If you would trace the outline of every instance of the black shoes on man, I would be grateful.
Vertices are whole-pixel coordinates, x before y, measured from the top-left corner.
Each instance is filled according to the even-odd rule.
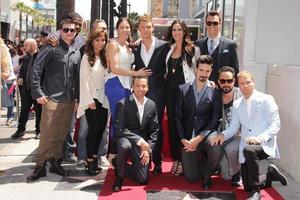
[[[17,139],[23,137],[25,135],[25,131],[22,131],[18,129],[12,136],[11,134],[11,138],[13,139]]]
[[[160,165],[155,165],[153,170],[153,174],[156,174],[154,175],[158,174],[162,174],[162,166]]]
[[[66,176],[68,175],[66,171],[65,171],[61,165],[62,159],[58,159],[50,158],[49,161],[51,165],[49,169],[49,170],[51,173],[55,173],[61,176]],[[47,162],[44,163],[44,164],[40,166],[36,166],[32,174],[26,178],[27,182],[33,182],[37,180],[42,177],[45,177],[46,175],[46,164]]]
[[[30,183],[28,182],[33,182],[37,180],[42,177],[45,177],[46,175],[46,162],[41,166],[36,166],[35,169],[31,175],[26,178],[27,182]]]
[[[18,129],[15,133],[11,135],[11,138],[14,139],[22,138],[25,134],[25,131],[22,131]],[[40,132],[36,132],[35,134],[36,134],[34,138],[37,139],[41,138],[40,137]]]
[[[287,185],[287,179],[284,175],[284,174],[279,171],[278,167],[273,164],[270,164],[268,168],[267,178],[266,183],[269,187],[271,187],[272,181],[278,181],[283,185]]]
[[[287,185],[287,178],[283,175],[285,174],[281,173],[277,166],[273,165],[275,164],[270,164],[268,168],[267,176],[265,184],[263,187],[264,188],[268,188],[272,186],[272,181],[278,181],[283,185]],[[247,200],[260,200],[262,199],[261,195],[259,191],[253,190],[253,191],[249,193],[249,198],[248,196]]]

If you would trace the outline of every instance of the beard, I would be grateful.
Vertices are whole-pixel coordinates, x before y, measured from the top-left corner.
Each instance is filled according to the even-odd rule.
[[[208,79],[208,77],[206,76],[201,76],[197,79],[201,82],[206,82]]]
[[[233,89],[233,87],[222,87],[221,89],[222,93],[226,93],[224,94],[230,93]]]

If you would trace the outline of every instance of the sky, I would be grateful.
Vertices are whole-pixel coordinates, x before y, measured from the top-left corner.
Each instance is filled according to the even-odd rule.
[[[90,11],[91,1],[89,0],[75,0],[75,11],[79,13],[84,19],[90,19]],[[130,2],[131,6],[130,11],[139,13],[141,15],[145,13],[147,13],[148,4],[148,0],[127,0],[128,5]],[[119,4],[120,0],[116,0],[117,5]]]

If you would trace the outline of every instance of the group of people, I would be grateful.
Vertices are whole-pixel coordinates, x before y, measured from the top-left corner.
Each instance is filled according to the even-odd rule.
[[[42,109],[39,129],[41,133],[35,169],[27,179],[29,183],[46,175],[47,160],[51,163],[50,172],[64,176],[68,175],[61,165],[62,149],[67,136],[73,131],[76,117],[80,122],[78,143],[85,143],[79,147],[86,149],[86,156],[80,156],[89,174],[94,175],[102,171],[98,165],[98,152],[101,141],[110,141],[110,153],[115,154],[112,162],[117,177],[111,189],[115,192],[121,191],[124,178],[128,175],[140,184],[148,184],[151,162],[154,163],[153,174],[162,174],[162,121],[165,108],[167,112],[171,154],[173,161],[171,173],[178,177],[182,175],[189,181],[201,180],[202,186],[206,190],[212,187],[212,176],[219,171],[224,179],[231,179],[233,186],[239,186],[241,176],[245,191],[249,192],[249,199],[261,199],[260,189],[271,186],[272,181],[279,181],[285,186],[288,181],[275,165],[270,165],[264,181],[259,181],[259,160],[270,157],[279,158],[276,136],[280,128],[278,108],[272,96],[258,92],[255,88],[254,76],[248,71],[240,71],[235,42],[221,35],[222,20],[218,11],[209,11],[205,19],[207,36],[195,42],[191,41],[189,31],[184,21],[177,19],[170,25],[166,42],[153,37],[154,26],[150,16],[145,14],[139,18],[137,26],[141,38],[133,43],[132,38],[132,26],[128,18],[120,18],[116,24],[117,38],[108,39],[106,23],[101,20],[96,20],[86,41],[79,34],[82,22],[75,17],[61,21],[59,31],[49,39],[49,44],[45,45],[35,57],[34,52],[29,53],[27,61],[31,72],[30,83],[31,97]],[[80,138],[82,132],[86,132],[86,137]],[[8,73],[4,69],[2,77]],[[109,127],[109,138],[106,134]]]

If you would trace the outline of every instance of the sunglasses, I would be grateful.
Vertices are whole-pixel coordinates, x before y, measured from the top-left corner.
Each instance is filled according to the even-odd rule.
[[[212,26],[213,25],[214,26],[218,26],[219,24],[219,22],[215,21],[207,21],[206,24],[208,26]]]
[[[233,83],[234,79],[219,79],[219,82],[222,84],[228,83],[229,84]]]
[[[71,33],[75,32],[75,29],[71,28],[64,28],[61,30],[65,33],[71,32]]]

